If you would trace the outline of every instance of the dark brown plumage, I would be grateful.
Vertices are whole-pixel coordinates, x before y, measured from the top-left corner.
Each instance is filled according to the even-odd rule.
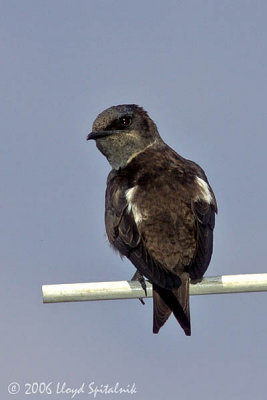
[[[201,279],[209,264],[213,246],[213,232],[217,207],[215,197],[204,172],[198,165],[180,156],[163,142],[154,123],[143,109],[135,105],[123,105],[110,108],[99,115],[93,125],[93,132],[88,135],[88,139],[95,139],[99,150],[107,157],[113,168],[107,179],[105,220],[108,239],[114,248],[131,260],[141,275],[145,276],[153,285],[153,299],[154,309],[153,332],[157,333],[172,311],[187,335],[191,335],[189,300],[189,279]]]

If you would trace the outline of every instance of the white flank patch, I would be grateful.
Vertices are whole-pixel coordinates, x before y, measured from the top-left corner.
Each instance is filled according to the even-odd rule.
[[[126,199],[128,204],[127,211],[130,213],[132,211],[134,218],[136,224],[137,224],[141,223],[143,218],[142,215],[138,209],[138,208],[133,202],[133,198],[135,193],[137,189],[137,186],[131,188],[126,191]]]
[[[212,196],[210,192],[208,184],[202,179],[198,177],[196,177],[196,181],[200,190],[196,200],[200,199],[206,201],[209,205],[212,201]]]

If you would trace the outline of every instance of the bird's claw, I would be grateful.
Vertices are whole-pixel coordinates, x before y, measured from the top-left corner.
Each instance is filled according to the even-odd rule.
[[[138,281],[141,285],[141,286],[145,293],[145,294],[147,298],[147,293],[146,282],[143,275],[138,271],[136,271],[136,272],[131,279],[131,281]],[[144,305],[145,303],[143,299],[144,298],[139,298],[140,302]]]

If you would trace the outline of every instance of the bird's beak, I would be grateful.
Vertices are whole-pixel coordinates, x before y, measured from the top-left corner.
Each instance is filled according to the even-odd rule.
[[[89,133],[87,137],[87,141],[88,140],[96,139],[108,136],[112,134],[114,132],[110,131],[94,131],[90,133]]]

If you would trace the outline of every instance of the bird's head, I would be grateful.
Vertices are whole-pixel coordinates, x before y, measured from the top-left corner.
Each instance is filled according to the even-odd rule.
[[[113,168],[117,169],[125,167],[127,164],[136,154],[155,142],[160,141],[161,139],[156,126],[144,109],[134,104],[128,105],[121,105],[110,107],[99,114],[93,124],[92,131],[87,137],[87,140],[95,139],[97,147],[106,157]]]

